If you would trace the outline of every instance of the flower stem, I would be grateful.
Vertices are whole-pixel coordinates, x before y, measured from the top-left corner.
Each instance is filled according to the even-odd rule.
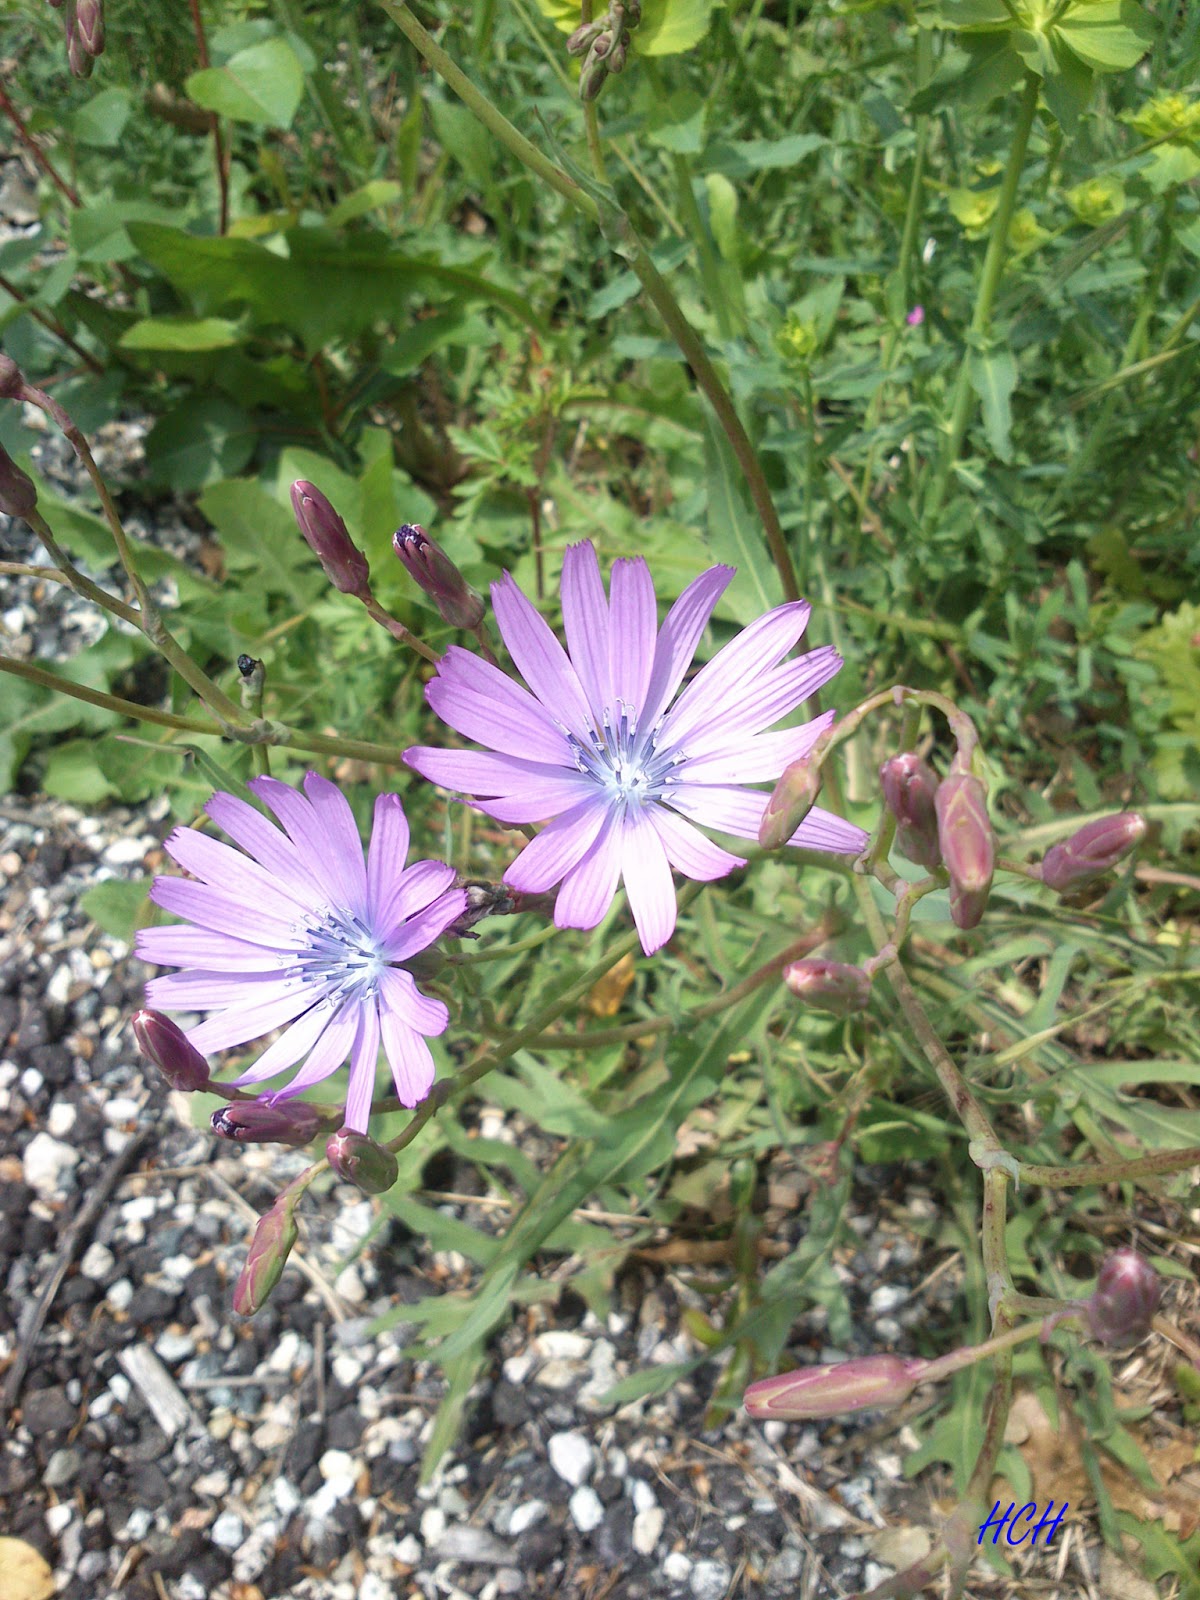
[[[971,359],[987,334],[1003,270],[1017,191],[1038,106],[1041,79],[1028,71],[982,270],[969,332],[954,387],[949,428],[924,509],[926,523],[935,526],[945,501],[951,475],[958,460],[972,409],[972,390],[969,376]]]
[[[1070,1166],[1044,1166],[1020,1163],[1020,1181],[1053,1188],[1066,1188],[1135,1180],[1140,1178],[1167,1175],[1200,1166],[1200,1146],[1156,1152],[1135,1158],[1110,1162],[1082,1163]]]

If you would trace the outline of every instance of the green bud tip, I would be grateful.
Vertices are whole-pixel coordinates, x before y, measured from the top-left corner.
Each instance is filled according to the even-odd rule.
[[[784,771],[767,801],[759,827],[759,843],[763,849],[778,849],[787,843],[815,804],[823,783],[821,767],[812,763],[811,757],[803,757],[789,765]]]

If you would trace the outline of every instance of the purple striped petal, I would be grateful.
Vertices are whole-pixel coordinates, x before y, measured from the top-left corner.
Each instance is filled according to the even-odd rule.
[[[164,848],[175,861],[194,877],[228,895],[244,899],[249,906],[265,907],[278,918],[292,920],[299,918],[310,907],[308,903],[291,894],[286,885],[252,859],[233,847],[188,827],[178,827],[164,840]]]
[[[458,646],[452,646],[440,660],[437,675],[427,686],[426,699],[441,716],[440,704],[461,704],[465,714],[474,717],[480,709],[485,717],[501,716],[503,728],[536,729],[537,749],[531,746],[529,738],[507,753],[531,759],[546,759],[555,764],[564,759],[562,752],[568,749],[565,738],[552,713],[527,690],[498,668]],[[506,748],[487,734],[480,736],[465,729],[458,730],[493,749]],[[550,755],[541,755],[542,747],[551,751]]]
[[[604,822],[607,810],[605,803],[597,796],[581,803],[552,821],[535,836],[505,872],[503,880],[507,885],[525,893],[541,893],[554,886],[582,859],[596,838]]]
[[[400,797],[394,794],[380,794],[375,801],[372,831],[368,849],[367,886],[370,906],[375,914],[390,897],[403,873],[410,840],[410,831]]]
[[[307,993],[311,999],[316,997],[311,981],[301,977],[286,977],[280,971],[236,974],[190,969],[156,977],[146,984],[146,994],[153,1007],[164,1011],[181,1010],[186,1011],[234,1006],[247,1003],[262,1004],[272,999]]]
[[[427,685],[426,696],[432,708],[442,720],[464,737],[505,754],[563,766],[573,764],[566,735],[555,727],[539,706],[536,713],[517,710],[500,698],[488,696],[441,679],[434,679]],[[420,772],[421,766],[414,750],[406,753],[406,760]],[[530,706],[538,704],[529,695]]]
[[[591,929],[601,921],[611,905],[619,884],[621,863],[620,822],[614,809],[607,813],[602,829],[586,855],[565,877],[556,899],[554,917],[556,926],[564,928]]]
[[[807,754],[821,734],[834,722],[835,712],[829,711],[800,727],[759,734],[745,740],[742,748],[727,748],[724,752],[688,760],[675,770],[681,783],[718,784],[745,784],[778,779],[787,765]]]
[[[619,559],[613,565],[610,580],[609,658],[615,713],[623,703],[632,706],[639,722],[654,661],[657,620],[656,596],[648,567],[643,557]]]
[[[361,1134],[367,1134],[375,1092],[378,1058],[381,1039],[381,1025],[376,1003],[360,1007],[357,1033],[351,1048],[351,1062],[344,1118],[344,1125]]]
[[[348,904],[348,897],[342,886],[328,840],[309,801],[295,790],[278,780],[268,776],[250,778],[247,786],[261,799],[282,823],[301,856],[305,869],[320,892],[323,903],[333,906]]]
[[[162,908],[210,930],[242,938],[254,944],[278,951],[295,949],[296,941],[292,922],[259,907],[206,885],[185,879],[159,877],[155,879],[150,891],[150,899]]]
[[[671,806],[699,824],[756,841],[763,812],[769,796],[766,792],[719,785],[681,785],[671,793]],[[860,853],[868,837],[862,830],[818,807],[812,811],[788,843],[840,853]]]
[[[574,667],[547,623],[517,586],[510,574],[506,573],[502,579],[492,584],[491,591],[497,625],[515,664],[535,696],[580,738],[588,738],[592,719],[588,702]]]
[[[444,863],[427,860],[414,863],[398,879],[391,895],[384,904],[378,907],[375,918],[375,932],[385,940],[405,936],[405,925],[408,920],[429,907],[452,887],[456,874],[454,869]],[[461,911],[455,911],[447,920],[452,921]],[[462,893],[462,909],[465,909],[465,889]]]
[[[674,932],[677,915],[677,902],[670,866],[662,840],[643,811],[631,810],[626,812],[621,833],[622,877],[633,918],[639,934],[644,953],[649,956],[666,943]]]
[[[187,1032],[187,1037],[197,1050],[206,1055],[250,1041],[290,1022],[303,1013],[321,995],[310,985],[302,985],[293,992],[262,1003],[231,1008],[215,1015]]]
[[[346,1060],[356,1035],[360,1014],[367,1008],[359,999],[347,999],[323,1031],[300,1070],[286,1086],[268,1097],[272,1101],[293,1098],[338,1070]]]
[[[649,820],[663,843],[671,866],[689,879],[700,881],[711,881],[725,876],[734,869],[746,865],[745,860],[726,851],[711,841],[690,823],[663,805],[648,807]]]
[[[284,833],[247,802],[227,793],[215,793],[205,807],[207,814],[243,849],[279,880],[292,896],[312,909],[324,902],[294,844]]]
[[[743,629],[706,664],[687,687],[664,721],[661,743],[680,743],[692,731],[736,704],[747,683],[772,669],[796,643],[806,627],[811,608],[804,602],[791,602],[772,610]]]
[[[426,1098],[434,1082],[435,1067],[431,1052],[423,1037],[401,1020],[383,998],[381,990],[379,1014],[383,1043],[398,1096],[403,1105],[412,1108]]]
[[[385,959],[398,962],[408,959],[435,942],[466,909],[466,888],[449,888],[429,905],[409,916],[386,941],[382,953]]]
[[[335,1003],[327,998],[322,998],[280,1034],[253,1064],[232,1082],[236,1088],[268,1080],[294,1065],[311,1049],[331,1020],[335,1012]]]
[[[477,809],[501,822],[513,825],[546,822],[595,794],[595,782],[582,773],[570,774],[564,772],[552,778],[529,780],[515,795],[474,802]]]
[[[281,954],[227,935],[188,925],[170,925],[138,930],[135,939],[135,953],[143,960],[157,965],[205,968],[210,971],[239,972],[279,972],[283,963]]]
[[[701,637],[721,596],[732,579],[736,569],[721,565],[707,570],[687,587],[670,609],[657,638],[653,667],[642,712],[641,726],[650,726],[660,717],[675,695],[692,661]]]
[[[381,974],[381,1005],[392,1012],[403,1023],[420,1034],[431,1036],[441,1035],[448,1025],[449,1013],[446,1004],[437,998],[426,996],[419,990],[411,973],[390,967]]]
[[[814,807],[789,840],[789,844],[833,853],[860,854],[868,843],[869,835],[859,827],[819,807]]]
[[[609,667],[609,610],[596,552],[590,541],[568,546],[564,556],[561,581],[561,600],[566,636],[571,659],[588,700],[596,727],[602,726],[605,709],[614,703]]]
[[[360,834],[349,802],[337,786],[314,771],[309,771],[304,778],[304,789],[315,814],[317,826],[325,840],[325,851],[332,854],[334,870],[342,896],[341,904],[348,904],[357,915],[364,918],[368,915],[367,877]]]
[[[476,798],[477,808],[502,821],[514,823],[545,821],[580,801],[592,786],[590,780],[576,769],[530,761],[489,752],[442,750],[429,747],[414,747],[405,753],[405,760],[430,781]],[[503,798],[480,801],[479,796]],[[416,755],[420,762],[409,760]]]

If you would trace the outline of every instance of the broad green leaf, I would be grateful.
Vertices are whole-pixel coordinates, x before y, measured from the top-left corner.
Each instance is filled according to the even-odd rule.
[[[304,74],[299,60],[288,40],[276,37],[239,52],[222,66],[205,68],[190,74],[185,81],[185,91],[196,104],[219,115],[254,125],[282,128],[289,127],[304,93]]]
[[[132,880],[111,879],[94,885],[81,896],[80,907],[105,933],[131,944],[142,913],[149,904],[148,895],[151,881],[148,877]]]
[[[735,566],[738,571],[725,596],[740,621],[747,624],[784,600],[780,580],[771,561],[764,532],[746,500],[730,445],[711,418],[706,419],[706,477],[708,493],[706,544],[717,559]]]
[[[1055,32],[1068,47],[1088,65],[1102,72],[1126,70],[1135,66],[1147,52],[1154,37],[1154,24],[1137,0],[1084,0],[1069,8],[1057,24]]]
[[[99,92],[72,114],[70,124],[75,136],[81,143],[98,148],[113,148],[118,144],[131,110],[131,96],[128,89],[112,87]]]
[[[653,56],[673,54],[691,49],[702,40],[709,28],[717,0],[643,0],[642,21],[631,35],[634,47],[641,54]]]
[[[181,493],[195,490],[219,478],[229,477],[242,469],[253,455],[258,434],[252,419],[234,403],[219,396],[203,395],[186,399],[157,422],[146,439],[146,465],[152,481]]]
[[[962,40],[966,61],[956,53],[927,86],[912,97],[908,106],[912,115],[926,115],[952,104],[980,107],[1009,92],[1022,78],[1022,65],[1008,32],[973,35]]]
[[[1011,434],[1011,397],[1017,385],[1017,362],[1008,347],[992,346],[985,349],[972,349],[968,360],[968,374],[971,385],[981,400],[985,429],[989,444],[999,459],[1009,461],[1012,455]]]
[[[50,753],[41,780],[41,786],[48,794],[82,805],[95,805],[117,793],[115,786],[99,769],[96,759],[96,744],[94,739],[77,739],[56,745]]]
[[[121,348],[133,350],[197,352],[231,347],[243,342],[244,336],[237,323],[223,318],[193,318],[184,315],[146,318],[130,327],[119,341]]]
[[[733,179],[761,171],[793,168],[808,156],[828,144],[828,140],[819,134],[801,133],[770,140],[729,141],[710,145],[704,163],[707,170],[719,172]]]

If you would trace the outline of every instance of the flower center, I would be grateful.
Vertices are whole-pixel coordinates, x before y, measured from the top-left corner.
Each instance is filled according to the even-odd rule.
[[[326,987],[328,997],[335,1001],[350,997],[363,1000],[373,997],[378,987],[380,975],[389,964],[381,953],[381,943],[366,923],[348,908],[326,907],[303,918],[296,928],[299,949],[291,954],[289,974]]]
[[[670,770],[686,759],[682,752],[673,750],[661,752],[657,749],[661,720],[644,733],[638,732],[635,708],[621,701],[616,716],[608,707],[605,711],[602,731],[591,729],[588,743],[569,732],[565,733],[577,768],[598,783],[610,800],[641,805],[660,800],[670,784],[676,781]]]

